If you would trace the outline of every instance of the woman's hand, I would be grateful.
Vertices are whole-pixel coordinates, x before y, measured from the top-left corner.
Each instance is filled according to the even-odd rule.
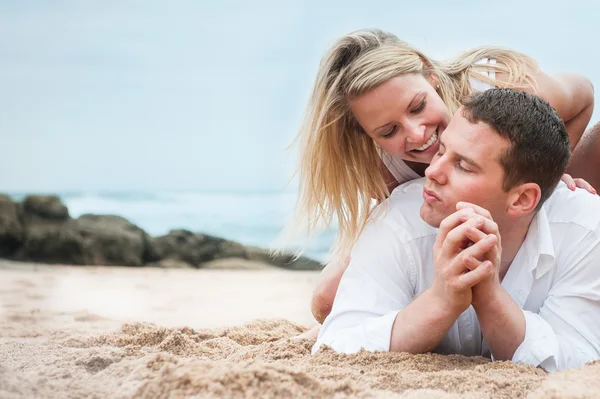
[[[579,178],[574,178],[568,174],[563,174],[561,179],[573,192],[577,188],[585,189],[589,192],[593,194],[597,193],[594,187],[591,186],[588,182],[583,179]]]

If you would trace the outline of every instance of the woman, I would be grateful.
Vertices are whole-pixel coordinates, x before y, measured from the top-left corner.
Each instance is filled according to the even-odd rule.
[[[591,117],[593,109],[593,89],[589,79],[573,74],[564,74],[551,77],[540,71],[533,59],[514,51],[488,46],[465,52],[454,60],[446,63],[434,61],[391,34],[377,30],[363,30],[346,35],[335,43],[322,61],[304,123],[297,138],[301,146],[300,175],[300,194],[297,207],[296,227],[302,226],[308,233],[337,219],[339,233],[334,249],[334,260],[324,269],[312,302],[313,315],[321,323],[330,311],[340,279],[349,261],[349,252],[369,216],[374,204],[386,198],[393,189],[403,182],[420,177],[437,151],[439,136],[448,124],[451,116],[472,92],[493,87],[508,87],[538,94],[552,105],[565,122],[570,137],[572,150],[576,147]],[[572,179],[568,174],[563,179],[574,189],[576,184],[594,191],[585,181]],[[600,176],[584,176],[593,182]]]

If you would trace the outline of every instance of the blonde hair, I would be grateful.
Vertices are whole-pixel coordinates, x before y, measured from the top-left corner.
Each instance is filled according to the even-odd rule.
[[[473,91],[469,80],[475,79],[500,87],[524,88],[535,87],[535,83],[527,72],[528,68],[537,68],[535,61],[525,55],[499,47],[485,46],[467,51],[448,62],[438,62],[427,57],[392,34],[378,30],[361,30],[347,35],[336,41],[321,61],[317,77],[304,119],[295,142],[300,145],[300,162],[297,172],[300,178],[295,217],[287,229],[295,232],[302,231],[310,236],[317,228],[330,226],[335,219],[338,224],[338,236],[333,248],[333,253],[347,253],[354,244],[373,209],[373,200],[382,201],[389,195],[381,170],[382,163],[375,144],[355,120],[348,102],[396,76],[409,73],[420,73],[427,77],[434,76],[440,86],[436,90],[452,114]],[[508,74],[507,84],[488,77],[483,72],[490,69]],[[480,65],[476,62],[486,58],[497,60],[495,65]]]

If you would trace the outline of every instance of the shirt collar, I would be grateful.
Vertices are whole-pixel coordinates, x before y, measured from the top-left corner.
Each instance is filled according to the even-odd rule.
[[[546,212],[543,206],[536,214],[532,220],[525,240],[523,244],[527,252],[531,257],[532,261],[529,265],[532,273],[535,269],[535,278],[538,279],[548,272],[554,262],[555,256],[551,232]]]
[[[520,307],[523,308],[530,293],[534,279],[538,279],[550,270],[554,262],[555,256],[549,224],[545,210],[543,208],[535,214],[531,221],[526,237],[512,263],[502,281],[502,285]]]

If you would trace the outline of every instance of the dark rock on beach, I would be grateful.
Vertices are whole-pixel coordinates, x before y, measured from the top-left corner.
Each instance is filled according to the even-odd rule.
[[[14,258],[17,260],[50,263],[55,263],[76,264],[81,265],[86,264],[86,256],[81,238],[70,226],[69,221],[58,223],[52,223],[46,222],[28,223],[26,226],[25,238],[23,244],[15,251]]]
[[[156,254],[159,259],[170,259],[183,261],[195,267],[201,267],[202,263],[221,258],[232,257],[238,257],[245,258],[246,254],[245,247],[238,243],[209,235],[194,233],[187,230],[180,229],[176,230],[171,230],[167,235],[153,238],[152,245]]]
[[[69,227],[70,218],[67,207],[63,205],[59,198],[55,196],[27,196],[18,206],[20,219],[24,228],[24,238],[22,243],[15,251],[14,258],[18,260],[54,263],[57,262],[73,264],[85,264],[83,249],[80,244],[79,238]]]
[[[242,259],[259,262],[292,270],[318,270],[323,267],[320,263],[305,257],[295,257],[290,254],[281,254],[273,255],[266,249],[244,246],[239,243],[222,238],[181,229],[173,230],[164,236],[151,237],[144,230],[120,216],[86,214],[75,219],[70,216],[67,208],[57,196],[28,196],[21,202],[14,202],[7,195],[0,195],[0,257],[24,261],[64,264],[87,265],[155,266],[164,267],[190,267],[201,268],[209,262],[221,259]]]
[[[47,196],[33,195],[25,198],[20,204],[23,220],[26,222],[36,221],[55,222],[65,221],[70,219],[69,213],[67,208],[57,196]]]
[[[22,245],[24,238],[24,229],[19,217],[17,204],[15,204],[7,195],[0,195],[0,257],[12,256],[18,247]]]
[[[267,249],[249,246],[244,246],[236,242],[209,235],[196,233],[186,230],[173,230],[164,236],[153,238],[153,247],[159,259],[178,261],[196,267],[203,267],[204,263],[219,259],[232,258],[246,259],[261,262],[275,266],[295,270],[320,270],[324,265],[306,257],[295,258],[292,254],[273,254]],[[170,265],[181,265],[177,263],[169,263],[167,267],[174,267]]]
[[[66,206],[56,196],[28,196],[19,205],[20,215],[24,228],[24,238],[21,244],[13,253],[13,257],[18,260],[51,263],[59,263],[83,265],[114,265],[141,266],[153,258],[148,234],[122,217],[110,215],[83,215],[76,219],[70,217]]]
[[[112,215],[99,215],[85,214],[72,221],[70,228],[77,233],[81,239],[87,259],[84,264],[143,266],[148,261],[156,259],[151,246],[151,237],[144,231],[124,218]]]

